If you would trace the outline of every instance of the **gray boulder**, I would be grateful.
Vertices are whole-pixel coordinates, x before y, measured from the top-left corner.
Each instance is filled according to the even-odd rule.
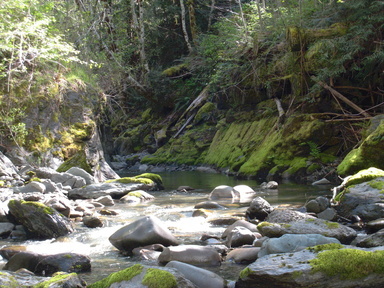
[[[272,223],[264,222],[258,225],[258,229],[262,235],[271,238],[275,237],[279,237],[285,234],[320,234],[327,237],[332,237],[338,239],[341,243],[345,244],[349,244],[357,235],[356,231],[351,228],[341,224],[320,219],[305,219],[297,221],[288,223],[277,224],[279,223]]]
[[[258,233],[257,227],[258,226],[254,224],[244,220],[237,220],[236,222],[227,227],[225,231],[223,233],[221,237],[223,239],[225,239],[228,235],[234,228],[239,226],[244,227],[255,233]]]
[[[78,167],[72,167],[66,171],[68,173],[72,175],[82,177],[85,181],[86,185],[89,185],[95,183],[94,177],[83,169]]]
[[[356,244],[356,246],[361,247],[367,247],[365,248],[375,247],[384,246],[384,229],[382,229],[377,232],[364,237],[363,238],[358,240]]]
[[[26,186],[18,187],[14,188],[14,192],[17,193],[27,193],[36,192],[45,193],[46,189],[46,186],[42,183],[36,181],[32,181],[25,185]]]
[[[209,194],[209,198],[210,200],[227,199],[237,199],[238,197],[231,186],[224,185],[220,185],[220,186],[215,187],[213,191]]]
[[[237,264],[248,264],[253,262],[257,260],[259,256],[258,256],[260,249],[259,247],[243,247],[241,248],[236,248],[232,250],[228,253],[226,257],[226,261],[233,262]]]
[[[296,252],[312,246],[331,243],[340,243],[340,241],[335,238],[328,237],[318,234],[286,234],[278,238],[270,238],[263,242],[259,254],[258,253],[259,258],[267,255],[272,254],[292,252]]]
[[[226,241],[226,245],[231,248],[232,247],[239,247],[245,245],[252,245],[256,237],[254,233],[245,227],[237,226],[232,229],[228,234]]]
[[[226,288],[226,282],[223,278],[216,274],[208,270],[185,263],[177,261],[171,261],[166,264],[165,268],[166,267],[176,269],[180,273],[187,279],[200,288]]]
[[[43,239],[48,239],[55,238],[66,235],[73,232],[72,222],[66,217],[57,212],[56,210],[41,203],[29,201],[10,200],[8,204],[10,214],[27,229],[32,238]]]
[[[265,199],[261,197],[255,197],[250,204],[250,207],[246,210],[246,214],[248,218],[253,219],[257,219],[261,221],[263,221],[273,210],[272,206]]]
[[[7,222],[2,222],[4,223],[0,223],[0,237],[3,238],[7,238],[11,233],[15,226],[14,224]]]
[[[5,176],[13,178],[16,177],[18,178],[18,171],[16,167],[11,161],[8,157],[6,157],[1,151],[0,153],[0,176]]]
[[[305,219],[313,219],[317,218],[313,216],[308,214],[293,210],[289,209],[281,209],[280,208],[273,210],[265,219],[265,221],[272,223],[288,223]]]
[[[114,233],[109,238],[110,243],[118,249],[125,252],[132,253],[133,248],[155,244],[161,244],[165,246],[178,245],[178,241],[159,219],[154,216],[145,216],[121,228]]]
[[[165,247],[161,253],[158,258],[158,262],[162,265],[166,265],[169,261],[178,261],[189,264],[199,266],[220,266],[221,262],[221,257],[215,248],[207,246],[191,245],[183,245],[179,246],[175,246]]]
[[[319,213],[323,211],[328,208],[329,208],[330,204],[330,202],[326,197],[320,196],[315,199],[313,199],[307,202],[305,206],[307,211],[308,212]]]
[[[16,271],[23,268],[28,270],[38,275],[46,276],[50,276],[55,273],[60,271],[65,272],[75,273],[80,272],[85,272],[90,271],[91,265],[89,257],[80,254],[72,253],[62,253],[54,255],[43,255],[31,252],[20,252],[11,257],[6,264],[3,269],[11,271]]]
[[[342,196],[338,206],[336,207],[339,214],[344,217],[347,218],[352,215],[356,215],[360,217],[363,221],[369,221],[374,220],[380,218],[384,218],[384,195],[381,188],[384,182],[384,177],[379,177],[370,181],[354,185],[348,187],[347,191]]]
[[[120,199],[121,202],[127,203],[136,204],[148,201],[155,199],[155,197],[145,191],[141,190],[137,190],[129,192],[127,195],[126,195],[121,198]]]
[[[154,183],[150,184],[142,183],[124,183],[115,182],[111,183],[97,183],[85,186],[85,187],[78,188],[68,191],[68,197],[71,199],[95,199],[104,196],[110,196],[115,199],[120,198],[132,191],[141,190],[148,190],[152,189],[155,185]]]

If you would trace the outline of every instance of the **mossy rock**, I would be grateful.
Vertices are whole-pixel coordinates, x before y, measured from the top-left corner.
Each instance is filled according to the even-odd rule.
[[[149,179],[156,183],[157,185],[162,186],[163,186],[163,181],[161,176],[157,174],[151,173],[145,173],[138,175],[133,178],[140,179]]]
[[[145,267],[139,264],[135,264],[135,265],[125,269],[111,274],[107,277],[103,279],[92,284],[88,285],[88,288],[106,288],[110,287],[113,283],[125,281],[129,281],[130,280],[137,275],[141,274],[144,268]]]
[[[66,282],[72,279],[74,279],[74,281],[77,281],[80,286],[76,286],[79,287],[86,287],[86,285],[85,281],[81,280],[76,273],[69,273],[71,274],[57,272],[54,276],[45,281],[39,283],[33,286],[33,288],[48,288],[53,286],[51,285],[55,285],[55,287],[59,287],[59,285],[61,285],[60,287],[66,287]]]
[[[125,177],[121,177],[123,178],[113,179],[105,181],[105,183],[119,183],[123,184],[138,183],[149,185],[153,184],[155,182],[150,179],[146,178],[145,178]]]
[[[177,286],[177,282],[175,276],[171,273],[170,272],[154,268],[148,268],[148,269],[141,283],[145,285],[149,288],[176,288]]]
[[[384,177],[384,171],[380,169],[374,168],[376,167],[370,167],[372,168],[362,170],[355,174],[350,177],[347,181],[345,185],[347,187],[351,186],[352,185],[356,185],[364,182],[368,182],[375,179],[379,177]]]
[[[81,150],[69,159],[64,162],[57,168],[57,172],[65,172],[71,168],[73,167],[77,167],[81,168],[86,171],[92,175],[93,175],[93,172],[91,167],[88,163],[86,154],[84,150]]]
[[[358,279],[367,277],[373,274],[384,274],[384,251],[374,251],[374,252],[355,249],[331,249],[319,253],[316,258],[309,261],[312,268],[312,273],[321,272],[330,277],[337,277],[341,279]]]
[[[338,175],[344,176],[351,175],[361,170],[366,169],[370,167],[375,167],[380,169],[384,169],[384,161],[382,161],[382,157],[384,149],[384,120],[381,120],[379,125],[377,127],[362,143],[359,147],[350,151],[337,168]]]

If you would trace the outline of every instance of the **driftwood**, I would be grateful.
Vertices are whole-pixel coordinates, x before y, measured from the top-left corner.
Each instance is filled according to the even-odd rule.
[[[371,117],[371,115],[354,103],[337,91],[325,83],[323,82],[318,82],[318,84],[327,90],[335,97],[339,99],[354,109],[361,114],[366,117]]]
[[[209,95],[208,90],[209,92],[209,85],[208,85],[201,91],[197,98],[193,101],[179,118],[179,119],[177,122],[181,121],[187,114],[191,112],[197,108],[207,99]],[[196,113],[193,113],[187,120],[185,124],[181,127],[173,137],[174,138],[176,138],[185,128],[193,119],[195,117]]]

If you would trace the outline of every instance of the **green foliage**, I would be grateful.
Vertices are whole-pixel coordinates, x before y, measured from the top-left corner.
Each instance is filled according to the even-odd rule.
[[[145,285],[149,288],[176,288],[177,286],[177,282],[175,276],[171,273],[167,271],[159,269],[153,268],[148,268],[148,269],[141,283]]]
[[[144,267],[140,264],[136,264],[132,266],[123,270],[111,274],[107,277],[101,280],[87,286],[87,287],[92,288],[104,288],[109,287],[114,283],[131,280],[132,278],[141,273],[142,273]]]

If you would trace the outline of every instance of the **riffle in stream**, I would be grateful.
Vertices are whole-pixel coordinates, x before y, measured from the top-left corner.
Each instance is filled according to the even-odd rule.
[[[309,200],[318,196],[330,194],[330,186],[323,186],[301,185],[290,183],[280,184],[277,190],[261,190],[259,184],[253,180],[240,180],[220,174],[214,174],[190,171],[186,172],[175,172],[159,173],[163,179],[165,190],[148,192],[156,198],[152,201],[135,205],[120,203],[117,199],[114,206],[107,208],[118,212],[117,216],[98,216],[104,223],[103,228],[87,228],[81,223],[75,223],[76,231],[68,236],[57,239],[38,241],[13,242],[9,240],[0,240],[0,247],[11,245],[22,245],[27,246],[29,251],[44,254],[52,254],[73,252],[89,256],[91,259],[92,271],[80,275],[88,283],[93,283],[113,273],[139,263],[147,265],[158,265],[156,261],[150,260],[143,260],[136,257],[123,256],[116,248],[112,246],[108,239],[118,229],[144,216],[151,215],[158,217],[171,231],[181,244],[188,244],[207,245],[200,239],[203,233],[220,237],[227,226],[216,226],[209,224],[206,218],[200,217],[192,217],[195,205],[200,202],[207,201],[209,193],[216,187],[220,185],[236,186],[242,184],[252,187],[260,196],[265,198],[271,205],[289,205],[302,206]],[[220,267],[202,267],[218,274],[228,280],[236,280],[240,271],[247,266],[224,261]],[[234,214],[245,213],[250,203],[233,203],[226,201],[215,201],[228,208],[221,210],[212,210],[212,214],[209,219],[230,216]],[[188,192],[180,192],[176,190],[180,186],[189,186],[196,189]],[[0,263],[1,267],[7,262],[3,259]]]

